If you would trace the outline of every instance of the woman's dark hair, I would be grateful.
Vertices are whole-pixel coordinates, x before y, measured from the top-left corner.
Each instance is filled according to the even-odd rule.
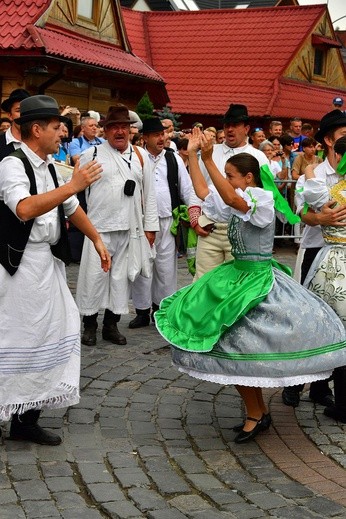
[[[341,155],[345,155],[343,154],[346,153],[346,136],[343,136],[336,141],[334,145],[334,151],[339,154]]]
[[[305,137],[301,142],[302,149],[303,148],[311,146],[316,146],[317,142],[313,138],[309,137]]]
[[[273,143],[274,140],[278,140],[280,143],[280,138],[278,136],[272,135],[266,139]]]
[[[133,136],[132,141],[132,145],[139,145],[139,143],[143,136],[142,137],[142,133],[139,133],[139,132]]]
[[[73,137],[76,138],[78,137],[81,131],[81,125],[77,125],[77,127],[76,125],[73,131]]]
[[[187,138],[182,138],[184,139],[179,139],[176,145],[178,151],[182,149],[185,150],[187,150],[188,145],[189,141]]]
[[[263,187],[263,185],[260,176],[260,166],[258,160],[252,155],[248,153],[240,153],[233,156],[228,159],[226,163],[232,164],[244,178],[250,171],[253,174],[255,183],[257,187]]]
[[[280,137],[279,138],[280,143],[283,147],[285,146],[289,146],[294,143],[294,141],[293,137],[287,134],[284,134]]]

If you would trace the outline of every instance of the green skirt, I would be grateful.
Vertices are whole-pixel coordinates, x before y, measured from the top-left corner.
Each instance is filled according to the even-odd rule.
[[[223,333],[264,299],[271,290],[275,279],[273,274],[272,265],[281,270],[290,273],[289,269],[273,260],[259,261],[232,260],[221,265],[204,275],[196,282],[181,289],[161,302],[160,309],[154,314],[157,327],[162,336],[172,345],[184,350],[198,352],[204,352],[211,351]]]

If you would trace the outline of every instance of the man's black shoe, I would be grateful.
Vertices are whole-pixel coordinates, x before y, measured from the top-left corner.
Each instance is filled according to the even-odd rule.
[[[43,445],[49,445],[54,446],[58,445],[62,443],[61,437],[49,431],[45,430],[37,424],[27,425],[11,422],[10,434],[9,439],[16,441],[27,441]]]
[[[107,340],[114,344],[121,345],[126,345],[127,343],[126,337],[121,334],[118,329],[117,324],[113,323],[114,324],[104,325],[102,331],[102,336],[104,340]]]
[[[88,346],[92,346],[96,345],[96,331],[97,327],[93,326],[94,327],[85,327],[81,338],[81,343]]]
[[[134,319],[130,321],[129,326],[130,329],[132,329],[144,327],[149,325],[150,323],[150,315],[144,315],[138,314]]]
[[[300,392],[294,387],[285,387],[282,392],[282,399],[284,404],[288,406],[294,407],[294,408],[298,406],[300,401]]]
[[[338,406],[332,405],[334,406],[326,407],[324,410],[324,415],[337,421],[342,423],[346,423],[346,409],[340,409],[336,407]]]
[[[315,403],[319,404],[326,407],[332,407],[335,405],[334,398],[332,394],[328,394],[321,396],[314,397],[309,394],[309,398]]]

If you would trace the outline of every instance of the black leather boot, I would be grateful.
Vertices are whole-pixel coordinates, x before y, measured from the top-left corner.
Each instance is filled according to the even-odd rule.
[[[152,303],[152,309],[151,318],[152,322],[155,322],[154,315],[157,310],[159,310],[159,305],[158,305],[154,303]]]
[[[83,318],[84,330],[81,339],[81,343],[88,346],[92,346],[96,345],[96,331],[98,326],[97,319],[98,315],[97,313],[90,316],[84,316]]]
[[[329,417],[337,421],[342,423],[346,423],[346,366],[342,366],[335,369],[333,373],[334,385],[335,406],[329,406],[324,409],[324,414]]]
[[[136,317],[132,320],[131,320],[129,324],[129,328],[132,329],[144,327],[149,325],[150,323],[150,308],[142,310],[140,309],[136,309]]]
[[[48,445],[55,446],[61,444],[61,437],[40,427],[37,422],[40,415],[40,410],[30,410],[20,415],[16,414],[13,415],[10,428],[10,434],[9,439],[16,441],[27,441],[43,445]]]
[[[284,404],[288,406],[295,407],[299,406],[300,398],[300,393],[304,387],[304,385],[297,385],[293,386],[285,387],[282,392],[282,399]]]
[[[127,343],[126,337],[121,334],[118,329],[117,324],[120,319],[120,315],[116,314],[107,309],[105,311],[103,323],[102,336],[104,340],[108,340],[114,344],[122,345],[126,345]]]

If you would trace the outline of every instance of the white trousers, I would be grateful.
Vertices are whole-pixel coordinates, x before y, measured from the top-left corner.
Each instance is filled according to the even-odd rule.
[[[204,274],[225,262],[233,259],[231,252],[231,245],[227,235],[228,223],[216,223],[213,231],[208,236],[204,237],[198,236],[196,255],[196,272],[194,278],[194,282]]]
[[[107,308],[116,314],[128,314],[128,308],[130,288],[128,277],[128,253],[129,231],[113,231],[115,232],[100,233],[101,237],[111,256],[112,260],[111,268],[106,274],[101,267],[101,262],[92,242],[85,237],[77,284],[76,301],[81,314],[84,315],[92,315],[98,312],[102,308]]]
[[[177,290],[177,253],[175,239],[170,230],[173,221],[173,217],[159,218],[160,230],[156,234],[155,244],[156,250],[156,257],[154,261],[152,277],[146,278],[140,275],[131,285],[132,300],[134,307],[141,310],[151,308],[152,303],[159,305],[162,299],[171,295]]]

